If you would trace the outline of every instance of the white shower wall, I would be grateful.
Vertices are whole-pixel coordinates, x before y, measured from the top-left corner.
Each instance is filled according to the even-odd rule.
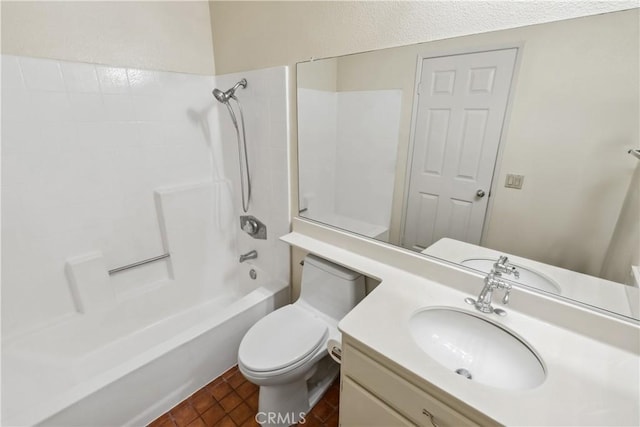
[[[325,215],[335,212],[335,180],[337,160],[337,92],[298,88],[298,119],[299,145],[298,151],[299,163],[305,166],[299,169],[300,209],[308,209],[309,214],[316,215]]]
[[[347,91],[336,92],[311,89],[298,89],[299,133],[299,159],[303,166],[299,172],[300,180],[300,198],[301,208],[308,208],[309,217],[352,229],[357,228],[367,235],[367,230],[388,230],[390,222],[398,141],[402,90]]]
[[[248,156],[252,190],[250,206],[247,213],[242,212],[237,135],[226,107],[217,103],[221,144],[226,176],[232,184],[234,200],[233,205],[236,209],[236,227],[240,230],[239,215],[252,215],[267,225],[267,240],[255,239],[241,231],[238,236],[238,247],[240,254],[256,249],[258,253],[258,263],[276,279],[288,281],[290,269],[289,260],[289,246],[278,239],[290,231],[290,208],[288,143],[288,96],[286,67],[276,67],[267,69],[215,76],[215,87],[225,90],[233,86],[242,78],[246,78],[248,82],[247,87],[236,91],[236,97],[240,100],[245,119]],[[231,101],[237,117],[240,121],[236,103]]]
[[[121,68],[107,66],[2,55],[2,326],[3,340],[78,313],[65,272],[66,260],[89,253],[100,253],[108,269],[165,253],[165,249],[154,191],[214,181],[222,189],[230,181],[232,192],[217,192],[219,223],[227,216],[236,232],[215,243],[226,249],[224,259],[211,262],[236,262],[240,252],[256,248],[261,252],[259,262],[277,278],[288,280],[288,248],[276,239],[289,229],[287,147],[286,69],[282,67],[242,74],[249,80],[249,88],[238,95],[244,104],[254,177],[254,201],[250,212],[269,225],[269,240],[258,242],[239,232],[239,207],[236,142],[226,110],[210,95],[214,86],[225,88],[240,78],[235,75],[217,77]],[[158,281],[171,279],[171,260],[166,260],[110,277],[117,300],[148,290]],[[185,220],[189,218],[189,206],[184,207]]]
[[[374,90],[372,91],[356,91],[338,92],[338,125],[336,182],[341,184],[336,186],[336,212],[347,217],[361,219],[369,223],[381,225],[388,229],[390,222],[398,142],[402,94],[402,90]]]

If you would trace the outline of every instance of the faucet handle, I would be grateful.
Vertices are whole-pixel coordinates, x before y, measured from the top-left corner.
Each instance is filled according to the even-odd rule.
[[[505,290],[504,296],[502,300],[503,304],[508,304],[510,296],[510,287]]]
[[[512,288],[512,285],[505,281],[495,277],[493,279],[492,281],[494,285],[494,289],[497,289],[504,290],[504,296],[502,300],[503,304],[508,304],[510,296],[510,292]],[[497,275],[497,277],[500,277],[500,275]]]
[[[257,223],[254,219],[247,219],[242,226],[242,230],[249,234],[249,235],[253,235],[257,233],[259,227]]]
[[[503,304],[508,304],[510,296],[510,292],[512,288],[512,285],[508,283],[501,281],[500,286],[501,289],[504,289],[504,296],[502,300]]]

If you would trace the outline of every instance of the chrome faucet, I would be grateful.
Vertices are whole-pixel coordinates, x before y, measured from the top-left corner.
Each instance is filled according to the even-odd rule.
[[[258,257],[258,254],[256,250],[251,250],[245,254],[241,254],[239,260],[240,263],[244,262],[248,260],[255,259]]]
[[[503,274],[508,274],[513,275],[517,280],[520,276],[520,273],[514,265],[510,263],[507,256],[501,255],[493,266],[493,271]]]
[[[474,305],[480,311],[484,313],[491,313],[496,312],[492,305],[492,294],[494,290],[501,289],[506,291],[502,300],[503,304],[508,304],[510,292],[512,285],[502,280],[500,272],[493,271],[488,274],[484,281],[485,284],[479,295],[477,300]],[[496,313],[500,315],[500,312]]]
[[[492,305],[492,295],[494,290],[500,289],[506,291],[502,300],[502,304],[508,304],[510,292],[512,285],[502,280],[502,273],[494,269],[484,278],[484,286],[476,300],[466,297],[465,302],[473,306],[478,310],[484,313],[495,313],[502,316],[506,315],[505,311],[499,308],[494,308]]]

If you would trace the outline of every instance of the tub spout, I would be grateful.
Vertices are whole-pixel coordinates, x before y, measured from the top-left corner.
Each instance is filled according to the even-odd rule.
[[[253,250],[245,254],[241,254],[239,260],[240,263],[244,262],[248,260],[255,259],[258,257],[258,254],[256,250]]]

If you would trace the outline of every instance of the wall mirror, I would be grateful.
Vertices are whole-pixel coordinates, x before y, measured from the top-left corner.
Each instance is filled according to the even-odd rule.
[[[488,271],[499,254],[508,254],[519,275],[511,278],[528,287],[638,320],[639,289],[631,285],[640,262],[638,217],[640,175],[637,151],[639,145],[639,13],[635,9],[611,13],[299,63],[297,69],[299,180],[299,216],[474,269]]]

